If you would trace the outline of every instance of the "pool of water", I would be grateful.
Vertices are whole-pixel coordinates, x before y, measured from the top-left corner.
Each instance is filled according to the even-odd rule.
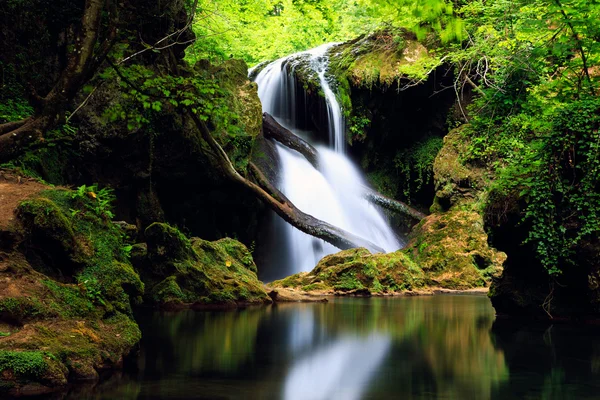
[[[147,312],[137,315],[144,336],[139,354],[127,363],[123,372],[116,374],[93,386],[73,387],[65,397],[69,399],[331,399],[564,399],[600,399],[600,329],[591,326],[542,324],[518,320],[495,320],[493,307],[485,296],[435,296],[427,297],[333,299],[327,304],[287,304],[233,311],[187,312]]]

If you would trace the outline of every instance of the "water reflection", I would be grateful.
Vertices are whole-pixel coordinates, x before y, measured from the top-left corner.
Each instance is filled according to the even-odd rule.
[[[384,299],[336,299],[328,304],[292,304],[227,312],[152,313],[139,316],[144,337],[139,357],[126,370],[95,386],[74,388],[67,398],[112,399],[332,399],[379,399],[383,398],[430,399],[593,398],[600,390],[600,336],[589,328],[566,326],[523,326],[522,322],[510,323],[494,320],[493,310],[485,297],[461,296]]]
[[[360,399],[365,388],[385,357],[391,345],[391,340],[389,336],[374,333],[365,338],[356,338],[348,337],[337,340],[331,344],[315,350],[295,363],[291,369],[286,379],[283,398],[287,400],[301,400],[311,399],[315,400],[338,399],[345,399],[349,400]]]

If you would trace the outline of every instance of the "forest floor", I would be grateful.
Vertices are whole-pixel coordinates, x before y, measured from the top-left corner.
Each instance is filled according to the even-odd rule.
[[[24,178],[6,170],[0,169],[0,230],[9,227],[13,222],[15,218],[14,212],[17,207],[22,201],[43,190],[49,189],[46,185],[40,183],[36,180],[32,178]]]

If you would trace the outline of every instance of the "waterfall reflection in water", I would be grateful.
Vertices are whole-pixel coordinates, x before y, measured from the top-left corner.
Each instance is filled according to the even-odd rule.
[[[139,358],[122,373],[98,385],[73,388],[67,398],[142,400],[147,399],[319,399],[323,398],[378,399],[396,398],[424,400],[429,399],[596,399],[600,389],[600,336],[598,327],[567,325],[525,324],[521,321],[494,320],[494,311],[485,296],[435,296],[416,298],[333,299],[329,304],[292,304],[227,312],[154,313],[138,316],[144,337]]]
[[[332,344],[316,349],[310,354],[296,362],[291,369],[286,379],[283,398],[287,400],[304,400],[308,399],[319,400],[335,399],[346,400],[360,399],[362,394],[368,387],[369,382],[388,352],[391,344],[390,336],[374,333],[364,338],[345,337],[337,340]]]

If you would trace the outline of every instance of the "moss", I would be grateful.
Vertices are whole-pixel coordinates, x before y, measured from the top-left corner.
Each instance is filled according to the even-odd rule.
[[[276,281],[269,285],[275,288],[280,287],[290,287],[306,291],[349,292],[367,290],[372,293],[391,293],[421,287],[425,284],[424,275],[420,268],[412,261],[408,255],[400,251],[387,254],[371,254],[367,249],[359,248],[344,251],[324,257],[311,272],[293,275],[282,280]]]
[[[148,288],[146,298],[149,302],[159,305],[175,302],[190,304],[195,303],[220,303],[225,304],[248,303],[264,303],[270,300],[256,274],[256,267],[247,248],[240,242],[227,238],[212,242],[196,238],[189,239],[175,228],[165,224],[154,224],[146,229],[147,245],[148,249],[146,262],[147,268],[141,270],[143,278]]]
[[[163,304],[170,303],[174,301],[179,302],[187,298],[186,296],[177,283],[176,276],[169,276],[155,286],[152,290],[152,299],[154,303],[159,304]]]
[[[430,285],[453,289],[465,289],[489,285],[491,278],[498,275],[501,271],[506,255],[489,247],[487,240],[487,235],[484,230],[482,217],[474,211],[452,211],[441,214],[434,214],[427,217],[418,224],[411,234],[411,240],[405,251],[427,274],[427,278]]]
[[[399,83],[400,79],[407,77],[421,79],[425,70],[424,60],[429,60],[427,49],[404,30],[391,28],[377,31],[369,35],[364,35],[354,40],[337,47],[335,56],[332,58],[330,72],[341,81],[346,80],[356,87],[370,88],[375,85],[390,86],[395,83]]]
[[[19,387],[30,382],[50,386],[65,385],[68,377],[96,378],[100,369],[118,363],[140,339],[140,330],[131,317],[131,303],[140,297],[144,290],[143,284],[130,263],[124,250],[125,234],[121,228],[109,220],[110,213],[97,211],[101,206],[93,196],[79,196],[77,192],[61,189],[40,192],[36,197],[21,203],[18,208],[17,216],[25,228],[23,234],[28,245],[28,259],[18,254],[11,254],[12,261],[10,270],[0,271],[0,275],[9,274],[12,289],[0,288],[0,316],[13,327],[10,336],[0,338],[0,354],[9,354],[0,365],[12,370],[17,356],[42,351],[48,367],[42,374],[27,372],[28,376],[23,382],[19,376],[3,375],[6,386]],[[30,258],[39,272],[54,271],[51,264],[60,264],[57,274],[40,274],[27,262]],[[39,359],[39,354],[22,361],[32,362]],[[12,372],[23,375],[21,371],[35,371],[22,369]]]
[[[78,317],[83,318],[87,318],[97,313],[96,309],[92,303],[82,292],[82,288],[75,285],[67,285],[51,280],[43,280],[42,282],[52,293],[53,300],[50,304],[51,309],[61,316],[68,318],[74,318]]]
[[[34,297],[24,298],[26,297],[6,297],[1,299],[0,300],[0,315],[4,320],[21,325],[33,319],[42,318],[54,317],[58,315],[55,311],[43,304],[38,298]]]
[[[17,210],[17,214],[27,229],[31,231],[33,235],[40,235],[44,240],[48,240],[59,246],[64,252],[73,256],[80,256],[79,248],[71,222],[55,202],[47,198],[41,197],[34,199],[25,201],[20,204]]]
[[[147,247],[151,252],[150,256],[154,259],[158,260],[166,258],[173,261],[187,260],[196,256],[191,246],[190,240],[177,229],[165,223],[152,223],[145,231],[145,235],[147,243]]]
[[[432,211],[445,211],[453,208],[477,211],[483,207],[481,192],[493,175],[489,170],[464,162],[461,158],[461,154],[465,154],[470,143],[464,134],[466,124],[449,132],[444,139],[442,147],[434,161],[433,167],[436,195]]]
[[[7,370],[11,371],[20,379],[33,379],[40,378],[46,371],[48,367],[45,354],[39,351],[25,351],[21,352],[15,351],[0,351],[0,373]]]
[[[482,217],[478,213],[471,211],[452,211],[447,213],[430,215],[420,222],[411,234],[411,240],[405,249],[387,254],[371,254],[365,249],[351,249],[324,257],[311,272],[297,274],[272,283],[272,287],[297,288],[306,291],[352,292],[366,290],[375,294],[399,292],[429,287],[436,287],[461,290],[488,286],[493,278],[498,276],[507,255],[490,247],[487,242],[487,236],[484,231]]]

